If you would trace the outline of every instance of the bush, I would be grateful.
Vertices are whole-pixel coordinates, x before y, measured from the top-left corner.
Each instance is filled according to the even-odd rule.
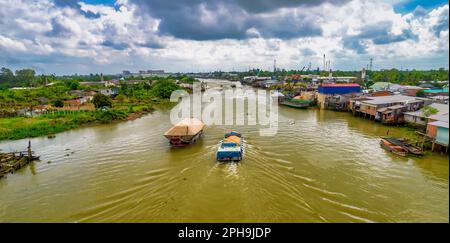
[[[416,94],[416,97],[425,97],[425,92],[423,90],[419,90]]]
[[[100,121],[103,123],[107,123],[116,120],[123,120],[127,118],[128,114],[127,112],[120,110],[107,110],[109,111],[102,112],[100,116]]]
[[[64,105],[63,101],[58,99],[59,100],[57,100],[53,102],[53,106],[58,107],[63,107]]]
[[[107,107],[112,107],[112,101],[110,97],[99,93],[95,95],[92,101],[96,108]]]
[[[429,105],[426,106],[422,108],[423,114],[427,117],[431,116],[429,115],[434,115],[438,113],[439,111],[439,110]]]

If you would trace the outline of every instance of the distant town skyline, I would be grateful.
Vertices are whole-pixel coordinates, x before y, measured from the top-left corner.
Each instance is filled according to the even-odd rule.
[[[141,70],[164,70],[168,72],[244,71],[250,68],[273,70],[274,59],[278,68],[300,70],[304,67],[339,70],[360,70],[368,66],[372,57],[374,70],[394,68],[401,69],[448,69],[449,63],[449,1],[433,0],[429,1],[409,0],[380,1],[368,0],[285,0],[281,1],[219,0],[208,1],[204,0],[173,1],[155,0],[41,0],[2,0],[0,4],[0,65],[12,69],[31,68],[42,74],[81,74],[98,73],[113,74],[128,70],[134,72]]]

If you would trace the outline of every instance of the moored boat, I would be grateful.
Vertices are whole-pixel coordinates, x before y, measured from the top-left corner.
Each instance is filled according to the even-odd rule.
[[[381,138],[380,143],[381,147],[386,150],[400,156],[407,156],[408,152],[408,150],[401,146],[396,144],[392,138]]]
[[[164,135],[169,141],[172,146],[180,147],[195,143],[203,134],[203,130],[206,125],[201,121],[195,118],[185,118],[167,131],[166,131]]]
[[[241,134],[237,132],[232,131],[232,132],[225,134],[225,135],[224,139],[220,142],[220,145],[216,154],[216,157],[217,161],[225,162],[232,161],[241,161],[243,157],[243,138]]]
[[[290,107],[297,108],[306,108],[310,106],[311,106],[312,101],[308,100],[305,100],[293,98],[292,98],[285,97],[280,100],[280,104],[283,105]]]
[[[386,140],[390,143],[401,147],[405,150],[410,154],[419,156],[422,155],[423,155],[423,149],[419,147],[413,145],[409,143],[406,139],[389,137],[382,137],[382,139]]]

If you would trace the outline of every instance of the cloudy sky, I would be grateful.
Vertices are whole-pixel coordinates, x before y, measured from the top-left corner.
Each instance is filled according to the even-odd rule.
[[[373,58],[373,69],[395,68],[412,69],[449,68],[449,1],[435,0],[238,0],[79,0],[0,0],[0,65],[14,69],[21,68],[33,68],[40,73],[72,74],[105,73],[118,73],[123,70],[160,69],[173,72],[222,70],[227,71],[255,68],[271,69],[276,58],[278,68],[299,69],[311,63],[312,68],[322,67],[324,53],[334,69],[349,70],[360,70]]]

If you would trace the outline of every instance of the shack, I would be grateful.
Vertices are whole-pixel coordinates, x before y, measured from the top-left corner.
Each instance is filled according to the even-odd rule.
[[[427,129],[426,136],[430,138],[432,142],[432,151],[435,151],[436,149],[440,149],[444,148],[446,153],[448,152],[449,136],[449,114],[446,114],[442,115],[434,115],[429,118],[430,122],[427,125]]]
[[[375,116],[375,120],[379,121],[384,124],[391,125],[400,124],[404,123],[404,117],[403,113],[407,110],[407,106],[403,105],[396,105],[392,106],[378,109]]]
[[[406,106],[406,109],[401,109],[405,111],[417,111],[425,105],[429,103],[428,100],[415,97],[400,95],[392,95],[390,96],[368,97],[361,99],[356,98],[351,100],[350,103],[354,103],[355,105],[351,105],[353,114],[365,117],[374,120],[377,118],[377,112],[382,108],[387,108],[398,105]],[[357,101],[359,105],[356,106]]]
[[[423,109],[423,108],[417,111],[405,112],[404,117],[406,122],[411,124],[414,125],[426,127],[429,121],[429,116],[432,115],[439,115],[448,114],[449,112],[449,105],[436,103],[433,103],[429,106],[437,110],[437,114],[426,114],[426,113]]]

